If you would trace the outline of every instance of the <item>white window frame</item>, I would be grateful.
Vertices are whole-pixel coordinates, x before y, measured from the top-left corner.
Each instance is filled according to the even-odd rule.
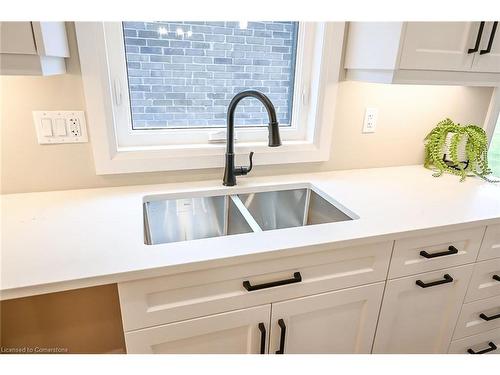
[[[491,143],[495,129],[496,131],[497,122],[500,117],[500,87],[495,87],[493,91],[485,120],[484,127],[488,137],[489,143]]]
[[[132,130],[130,112],[122,27],[120,22],[107,23],[97,22],[76,22],[76,29],[86,103],[89,130],[97,174],[107,174],[224,167],[225,143],[209,143],[207,134],[215,129]],[[280,127],[283,143],[281,147],[271,149],[267,147],[267,129],[238,129],[238,139],[235,144],[237,163],[246,163],[248,151],[255,151],[254,164],[259,165],[325,161],[329,159],[337,85],[342,71],[341,62],[345,24],[341,22],[323,23],[300,23],[298,41],[292,121],[291,127]],[[170,138],[169,144],[164,141],[167,134]]]

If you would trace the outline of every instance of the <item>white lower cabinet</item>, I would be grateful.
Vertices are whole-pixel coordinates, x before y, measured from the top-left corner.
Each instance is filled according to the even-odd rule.
[[[119,294],[127,353],[291,354],[350,353],[406,354],[421,353],[498,353],[500,342],[500,293],[498,277],[500,273],[499,241],[500,225],[461,230],[433,231],[428,234],[379,243],[342,248],[326,246],[314,252],[230,265],[223,267],[162,276],[156,278],[119,283]]]
[[[448,353],[457,354],[500,354],[500,328],[493,330],[461,339],[453,341],[450,346]]]
[[[384,288],[384,282],[305,297],[256,307],[249,308],[127,332],[125,338],[128,353],[201,354],[258,354],[283,352],[284,353],[370,353]],[[272,321],[271,333],[268,327]]]
[[[500,328],[500,295],[497,296],[464,304],[461,310],[460,316],[455,329],[454,338],[458,339],[493,329]]]
[[[388,281],[385,293],[373,349],[373,353],[446,353],[448,349],[472,272],[473,264],[436,271]]]
[[[380,283],[300,298],[272,304],[270,353],[282,354],[325,353],[370,353],[374,335],[384,287],[384,282]]]
[[[260,306],[213,315],[149,328],[129,332],[124,335],[128,354],[152,354],[157,353],[162,354],[258,354],[262,351],[267,353],[267,336],[271,309],[271,305]]]

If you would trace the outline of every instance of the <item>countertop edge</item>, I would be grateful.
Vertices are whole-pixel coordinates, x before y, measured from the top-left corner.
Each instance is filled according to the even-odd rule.
[[[311,248],[315,248],[312,253],[326,251],[329,247],[340,248],[370,244],[387,241],[393,241],[418,235],[424,233],[429,234],[440,232],[444,230],[457,230],[489,225],[500,224],[500,217],[448,224],[435,227],[422,228],[386,233],[373,236],[362,236],[355,238],[325,242],[308,246],[294,247],[226,257],[213,258],[201,261],[196,261],[122,272],[78,279],[66,280],[53,283],[23,286],[16,288],[0,290],[0,301],[72,290],[109,284],[129,282],[145,279],[218,268],[231,266],[239,264],[278,258],[285,256],[300,255],[311,252]]]

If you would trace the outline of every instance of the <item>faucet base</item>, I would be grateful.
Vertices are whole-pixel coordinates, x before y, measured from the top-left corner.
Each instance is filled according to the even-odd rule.
[[[226,153],[226,160],[224,173],[223,180],[223,185],[226,186],[235,186],[236,184],[236,177],[234,163],[234,153]]]

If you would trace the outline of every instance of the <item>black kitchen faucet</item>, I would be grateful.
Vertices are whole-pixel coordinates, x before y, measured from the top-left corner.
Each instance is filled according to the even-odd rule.
[[[236,176],[245,175],[251,171],[253,163],[252,160],[253,156],[253,152],[250,152],[249,157],[250,163],[248,167],[239,166],[235,168],[234,161],[234,116],[237,105],[243,99],[247,97],[252,97],[257,99],[263,104],[267,111],[269,119],[268,129],[269,133],[269,138],[268,147],[276,147],[281,145],[281,142],[279,132],[279,126],[274,106],[268,97],[259,91],[252,90],[248,90],[239,93],[232,99],[229,105],[227,115],[227,141],[225,159],[225,168],[223,180],[223,185],[228,186],[232,186],[236,185]]]

